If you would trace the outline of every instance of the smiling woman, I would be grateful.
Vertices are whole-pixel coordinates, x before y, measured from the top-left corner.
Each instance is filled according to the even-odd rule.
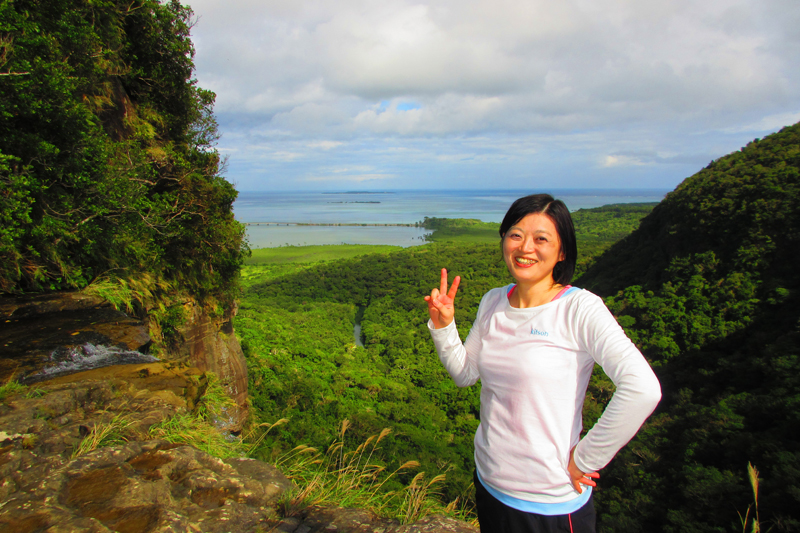
[[[454,303],[460,281],[458,275],[448,290],[447,270],[442,269],[440,286],[425,297],[430,317],[429,326],[440,359],[458,387],[470,386],[481,380],[480,424],[475,437],[475,481],[477,510],[482,532],[512,533],[554,531],[595,532],[595,517],[591,488],[597,485],[598,473],[633,436],[660,400],[660,387],[650,367],[597,295],[569,286],[577,256],[574,228],[566,205],[546,194],[524,196],[513,203],[500,226],[504,261],[517,284],[490,290],[483,298],[467,340],[462,344],[454,323]],[[582,407],[594,364],[599,363],[618,389],[599,421],[582,439]]]

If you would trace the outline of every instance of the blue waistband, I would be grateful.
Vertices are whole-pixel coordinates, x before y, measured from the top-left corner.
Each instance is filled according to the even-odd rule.
[[[476,467],[476,473],[479,480],[486,490],[495,498],[509,507],[525,512],[550,516],[571,514],[585,505],[588,501],[592,493],[592,488],[589,486],[583,486],[584,490],[575,499],[564,502],[556,503],[543,503],[533,502],[516,498],[503,493],[491,487],[485,483]]]

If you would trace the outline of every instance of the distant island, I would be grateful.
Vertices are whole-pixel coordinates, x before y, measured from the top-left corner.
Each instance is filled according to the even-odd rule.
[[[395,194],[394,192],[384,191],[346,191],[344,192],[324,192],[321,194],[337,194],[335,195],[342,194]]]
[[[378,201],[330,201],[329,204],[349,204],[353,203],[358,204],[378,204],[382,202]]]

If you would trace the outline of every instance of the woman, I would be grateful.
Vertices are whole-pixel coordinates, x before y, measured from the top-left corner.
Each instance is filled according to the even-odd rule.
[[[475,481],[478,516],[482,532],[594,532],[595,514],[590,492],[600,471],[633,436],[660,400],[660,386],[648,363],[619,326],[599,297],[570,285],[577,257],[576,238],[570,214],[563,202],[542,193],[521,198],[512,204],[500,227],[503,258],[516,284],[491,290],[483,296],[475,322],[465,342],[461,343],[454,320],[454,304],[460,277],[447,289],[447,271],[442,269],[440,286],[425,297],[430,315],[429,327],[441,361],[458,386],[469,386],[481,379],[481,421],[474,440],[476,466]],[[594,364],[599,363],[618,388],[595,426],[581,440],[582,406]]]

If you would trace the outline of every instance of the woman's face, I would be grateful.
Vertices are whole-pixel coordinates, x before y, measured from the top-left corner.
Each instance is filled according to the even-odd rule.
[[[561,249],[561,243],[555,225],[549,216],[541,213],[533,213],[527,215],[518,222],[510,227],[503,238],[502,244],[504,260],[511,275],[522,285],[534,285],[542,281],[553,285],[553,270],[558,261],[564,260],[564,255]]]

